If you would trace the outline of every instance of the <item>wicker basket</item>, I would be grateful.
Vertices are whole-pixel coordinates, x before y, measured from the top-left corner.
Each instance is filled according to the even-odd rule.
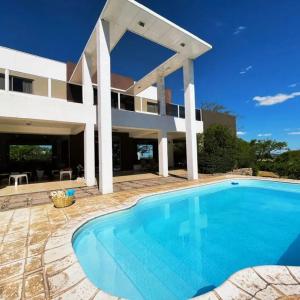
[[[53,197],[52,200],[54,204],[55,207],[58,208],[62,208],[67,207],[73,204],[74,202],[74,196],[70,197],[71,196],[64,196],[62,197]]]

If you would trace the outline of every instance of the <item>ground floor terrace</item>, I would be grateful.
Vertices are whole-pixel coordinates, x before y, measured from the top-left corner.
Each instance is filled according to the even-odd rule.
[[[230,175],[203,177],[196,181],[164,182],[160,185],[135,188],[106,195],[90,195],[77,200],[72,206],[62,209],[55,209],[51,203],[19,209],[13,209],[0,213],[0,299],[118,299],[94,287],[83,272],[72,249],[71,242],[71,237],[75,229],[87,219],[128,208],[136,204],[141,197],[146,195],[193,186],[230,178],[237,178]],[[293,267],[276,266],[245,269],[235,274],[220,287],[206,295],[198,297],[202,299],[220,300],[225,299],[298,299],[296,295],[300,295],[300,277],[299,268]]]
[[[28,190],[42,189],[69,188],[81,187],[84,183],[88,186],[95,186],[99,181],[98,138],[97,131],[92,132],[93,139],[86,140],[86,128],[77,127],[75,134],[49,134],[54,127],[50,127],[50,132],[40,126],[38,131],[35,127],[32,132],[20,133],[14,132],[0,133],[0,195],[13,194]],[[169,169],[186,167],[186,155],[184,133],[169,133],[164,139],[163,146],[159,146],[162,139],[157,131],[137,129],[113,128],[112,137],[112,159],[114,182],[116,177],[129,174],[154,173],[167,177]],[[25,187],[29,184],[36,184],[35,186]],[[31,125],[24,125],[31,129]],[[74,181],[67,183],[63,181]]]

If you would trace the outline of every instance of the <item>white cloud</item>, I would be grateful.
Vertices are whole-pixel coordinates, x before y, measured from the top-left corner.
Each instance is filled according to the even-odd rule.
[[[292,132],[288,132],[288,135],[300,135],[300,131],[294,131]]]
[[[261,137],[268,137],[272,136],[272,133],[260,133],[256,136]]]
[[[300,96],[300,92],[296,92],[289,94],[285,94],[281,93],[271,96],[256,96],[252,99],[255,101],[257,101],[257,105],[262,106],[268,106],[284,102],[290,99]]]
[[[245,135],[246,133],[247,132],[241,131],[237,131],[237,135]]]
[[[252,65],[250,65],[240,71],[241,76],[242,75],[245,74],[252,69],[253,69]]]
[[[247,28],[244,26],[238,26],[233,33],[234,35],[238,35],[239,34]]]
[[[297,83],[293,83],[289,85],[288,86],[288,87],[293,88],[297,86],[299,84]]]

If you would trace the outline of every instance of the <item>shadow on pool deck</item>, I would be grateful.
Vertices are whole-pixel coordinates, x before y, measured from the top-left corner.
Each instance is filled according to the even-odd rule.
[[[300,266],[300,233],[297,238],[293,241],[285,252],[280,258],[277,263],[277,264],[281,265]]]

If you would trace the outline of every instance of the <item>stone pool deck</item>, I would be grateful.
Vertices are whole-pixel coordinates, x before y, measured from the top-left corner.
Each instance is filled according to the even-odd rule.
[[[79,264],[73,251],[71,240],[74,231],[89,219],[116,211],[128,208],[136,204],[141,197],[151,194],[189,187],[201,184],[238,177],[227,175],[207,178],[191,182],[184,181],[167,183],[162,185],[122,191],[108,195],[97,195],[79,199],[74,205],[63,209],[56,209],[51,204],[47,204],[0,212],[0,299],[30,299],[34,300],[45,299],[99,300],[118,299],[117,297],[111,296],[93,286],[84,273]],[[197,300],[204,299],[218,300],[235,299],[300,299],[300,267],[266,266],[246,269],[232,275],[224,284],[207,294],[197,297]]]

